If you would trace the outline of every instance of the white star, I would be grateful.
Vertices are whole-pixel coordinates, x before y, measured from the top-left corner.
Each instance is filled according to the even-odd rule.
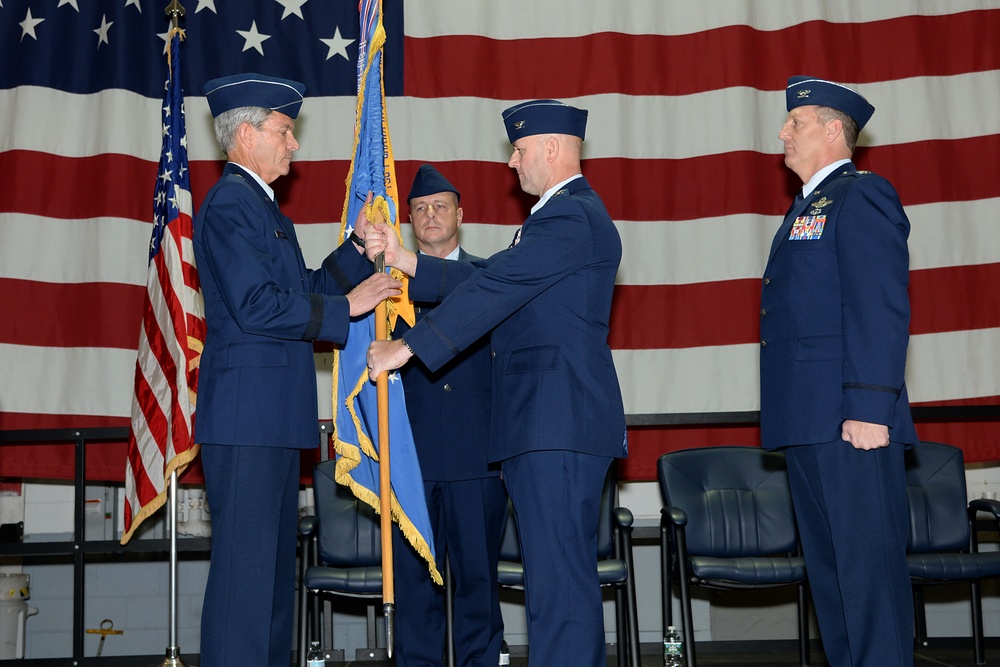
[[[326,59],[328,60],[335,55],[339,55],[350,62],[350,59],[347,53],[347,47],[354,43],[355,40],[349,40],[342,37],[339,31],[339,27],[336,27],[334,36],[329,39],[319,40],[329,47],[329,51]]]
[[[163,54],[166,55],[170,47],[170,31],[163,33],[159,33],[156,35],[164,41],[164,45]]]
[[[141,14],[141,7],[139,3],[139,0],[126,0],[125,5],[126,8],[131,5],[134,5],[138,10]]]
[[[65,5],[69,5],[73,7],[79,14],[79,8],[76,0],[60,0],[57,8]]]
[[[98,48],[102,43],[109,44],[108,37],[108,32],[110,28],[115,22],[108,23],[106,20],[106,15],[102,15],[102,23],[100,27],[93,30],[99,37]]]
[[[25,19],[19,24],[22,29],[21,42],[26,35],[29,35],[37,41],[37,37],[34,28],[46,19],[37,19],[33,18],[29,7]]]
[[[195,10],[195,14],[199,12],[203,9],[210,9],[214,13],[218,14],[215,4],[215,0],[198,0],[198,4]]]
[[[285,9],[281,17],[282,20],[291,14],[295,14],[300,18],[305,19],[300,8],[309,0],[277,0],[275,1]]]
[[[389,378],[390,383],[394,383],[402,379],[401,378],[399,371],[394,371],[388,375],[388,380]]]
[[[270,35],[263,34],[258,32],[255,21],[253,21],[249,31],[236,31],[239,35],[245,39],[245,44],[242,50],[244,52],[252,48],[256,49],[262,56],[264,55],[263,46],[263,42],[270,38]]]
[[[167,170],[159,176],[160,180],[167,182],[172,180],[173,176],[172,175],[172,170]]]

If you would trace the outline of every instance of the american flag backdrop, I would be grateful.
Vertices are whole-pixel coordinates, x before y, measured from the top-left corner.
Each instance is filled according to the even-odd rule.
[[[553,97],[590,109],[584,173],[604,199],[621,232],[624,248],[610,335],[628,414],[752,412],[758,408],[757,378],[759,285],[770,242],[797,184],[783,164],[777,133],[785,115],[783,89],[788,75],[812,74],[853,85],[877,107],[855,158],[860,168],[880,172],[896,186],[910,219],[912,321],[907,383],[916,405],[998,404],[1000,393],[1000,228],[995,220],[1000,191],[1000,6],[997,0],[702,0],[698,2],[563,0],[385,0],[386,90],[398,182],[405,193],[419,163],[433,162],[463,193],[462,245],[482,256],[506,247],[531,204],[504,163],[509,155],[499,113],[524,98]],[[145,283],[151,200],[160,150],[166,0],[0,0],[0,429],[127,425]],[[316,267],[335,242],[353,140],[358,22],[356,0],[187,0],[183,65],[192,192],[195,208],[222,170],[201,85],[210,78],[247,70],[302,80],[308,94],[295,130],[301,143],[291,175],[276,182],[281,209],[295,221],[309,266]],[[649,479],[660,452],[698,444],[757,444],[755,425],[632,427],[625,477]],[[1000,459],[1000,424],[994,421],[917,424],[920,437],[961,445],[970,461]],[[4,445],[0,474],[51,475],[73,468],[71,452]],[[90,477],[121,478],[124,445],[88,457]],[[316,350],[321,415],[330,416],[329,350]]]

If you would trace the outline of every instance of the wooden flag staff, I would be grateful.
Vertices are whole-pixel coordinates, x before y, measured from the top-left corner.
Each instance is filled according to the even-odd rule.
[[[382,371],[376,379],[378,423],[379,482],[383,607],[385,622],[387,655],[391,658],[393,654],[395,603],[394,605],[394,591],[392,537],[390,456],[389,433],[389,398],[388,371]],[[388,339],[387,300],[383,300],[375,309],[375,340],[384,341]],[[383,252],[375,257],[375,272],[385,272],[385,260]]]

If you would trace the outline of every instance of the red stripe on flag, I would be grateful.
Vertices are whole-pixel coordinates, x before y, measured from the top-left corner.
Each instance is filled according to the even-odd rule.
[[[761,288],[759,278],[686,285],[619,285],[615,287],[610,325],[609,344],[612,349],[637,349],[680,348],[751,343],[759,340],[759,309]]]
[[[1000,10],[979,10],[945,16],[910,16],[867,23],[836,23],[812,21],[773,31],[758,30],[742,24],[682,35],[635,35],[607,32],[572,37],[501,40],[473,35],[455,35],[404,39],[404,71],[409,72],[434,72],[434,76],[406,76],[405,95],[425,98],[465,96],[512,100],[536,98],[566,98],[609,93],[632,95],[685,95],[738,86],[748,86],[763,90],[783,90],[789,73],[786,63],[796,62],[797,72],[808,72],[838,81],[863,83],[922,76],[945,76],[1000,68],[1000,49],[993,48],[1000,25]],[[865,58],[831,58],[826,48],[805,48],[804,45],[839,45]]]
[[[681,348],[753,343],[759,340],[759,315],[760,281],[756,278],[677,285],[617,285],[613,299],[609,343],[613,349]],[[70,347],[112,347],[128,349],[135,347],[134,332],[138,326],[144,290],[138,286],[90,283],[79,285],[55,284],[0,279],[5,298],[0,303],[0,343]],[[1000,327],[1000,301],[978,298],[985,286],[1000,285],[1000,264],[982,264],[911,271],[910,279],[912,335]],[[83,317],[86,304],[102,303],[99,317]],[[29,308],[47,317],[15,318],[12,314]],[[54,334],[52,321],[67,322]],[[329,351],[330,346],[319,345],[318,351]],[[202,327],[203,320],[195,319],[195,324]]]
[[[996,293],[996,286],[1000,284],[1000,263],[946,267],[910,272],[911,321],[910,328],[912,333],[935,333],[1000,327],[1000,298],[981,298],[984,292]]]
[[[0,210],[71,220],[101,217],[117,217],[144,220],[150,217],[151,184],[156,180],[157,164],[127,155],[107,154],[76,158],[22,150],[0,152],[0,172],[5,175],[0,181]],[[99,173],[101,181],[116,184],[113,188],[95,187],[95,176]]]
[[[609,341],[611,349],[642,349],[679,348],[756,343],[759,339],[760,280],[756,278],[685,285],[619,285],[615,287]],[[978,298],[984,287],[1000,284],[1000,264],[985,264],[921,270],[910,272],[911,335],[916,335],[1000,327],[1000,300]]]
[[[0,343],[39,346],[64,347],[106,347],[122,349],[136,349],[145,292],[144,287],[114,283],[52,283],[0,278]]]
[[[643,221],[689,220],[747,213],[782,216],[799,184],[778,155],[741,151],[679,159],[594,158],[584,161],[584,174],[601,196],[614,220]],[[859,168],[881,173],[893,183],[905,205],[1000,197],[1000,160],[983,160],[983,155],[1000,155],[1000,134],[979,137],[860,148],[855,158]],[[22,152],[16,166],[22,179],[46,183],[44,196],[26,197],[11,184],[0,179],[0,202],[6,211],[68,219],[108,215],[142,221],[148,219],[148,199],[123,197],[112,204],[82,205],[93,185],[89,179],[94,170],[110,170],[122,192],[142,191],[148,183],[147,163],[125,156],[111,155],[52,162],[47,155]],[[535,200],[520,191],[515,174],[500,160],[496,162],[456,161],[436,163],[461,192],[466,223],[521,224]],[[297,224],[328,223],[340,220],[341,210],[334,202],[343,197],[342,182],[349,163],[339,161],[293,162],[291,177],[276,181],[276,191],[284,212]],[[220,162],[191,162],[192,196],[197,207],[220,173]],[[410,184],[421,161],[397,161],[397,182]],[[947,174],[928,166],[948,164]],[[0,152],[0,169],[8,162]],[[718,188],[704,188],[705,183],[718,183]]]

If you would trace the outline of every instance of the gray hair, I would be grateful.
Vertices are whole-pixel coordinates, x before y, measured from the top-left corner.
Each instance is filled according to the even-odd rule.
[[[214,127],[217,140],[224,154],[228,155],[234,146],[236,132],[242,123],[248,123],[257,130],[261,130],[268,116],[272,113],[271,109],[260,107],[250,106],[246,107],[240,107],[224,112],[215,118]]]
[[[832,120],[840,120],[842,124],[845,141],[849,150],[853,155],[860,132],[857,122],[847,114],[837,109],[826,106],[819,106],[817,109],[817,116],[821,123],[825,124]]]

